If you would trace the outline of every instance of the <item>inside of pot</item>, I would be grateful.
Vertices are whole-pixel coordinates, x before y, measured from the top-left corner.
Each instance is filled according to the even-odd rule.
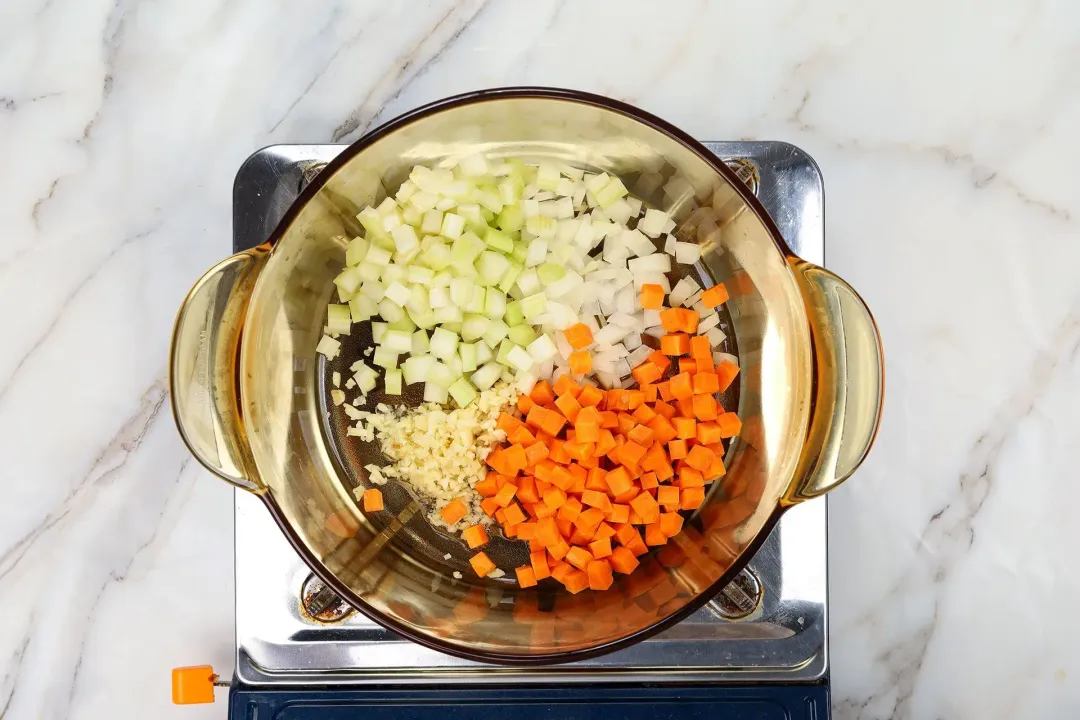
[[[598,648],[631,637],[684,610],[717,584],[774,520],[799,460],[809,415],[813,369],[805,309],[781,246],[727,175],[667,132],[629,114],[585,101],[550,97],[497,97],[453,105],[411,118],[346,153],[345,163],[324,172],[319,190],[289,220],[254,290],[242,343],[240,382],[244,421],[258,471],[286,527],[310,564],[320,566],[360,609],[415,638],[486,658],[538,658]],[[368,483],[366,464],[383,462],[376,446],[346,435],[347,420],[327,399],[331,373],[342,369],[314,352],[345,252],[344,238],[362,234],[355,213],[395,192],[412,167],[478,153],[527,161],[556,160],[589,170],[618,174],[634,195],[679,220],[676,236],[708,247],[695,269],[703,285],[724,281],[731,295],[722,322],[730,351],[739,357],[741,373],[723,403],[743,419],[743,431],[724,456],[728,474],[710,486],[706,501],[668,545],[642,558],[642,566],[606,591],[571,595],[555,584],[519,589],[509,570],[528,561],[525,543],[494,536],[488,554],[509,576],[479,579],[467,564],[470,553],[460,539],[432,529],[424,520],[424,500],[400,485],[383,486],[386,510],[365,516],[353,493]],[[354,360],[370,337],[356,331],[344,342],[341,362]],[[395,402],[420,403],[408,390]],[[383,399],[374,391],[371,405]]]

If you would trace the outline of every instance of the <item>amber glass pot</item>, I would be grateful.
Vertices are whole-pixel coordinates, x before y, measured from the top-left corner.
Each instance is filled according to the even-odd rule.
[[[654,116],[605,98],[557,89],[521,88],[484,91],[443,100],[394,119],[348,147],[299,195],[266,244],[223,260],[196,283],[179,312],[173,338],[170,375],[174,413],[182,436],[195,456],[219,477],[260,497],[296,550],[317,575],[359,611],[416,642],[470,659],[509,664],[563,662],[607,652],[643,639],[693,613],[742,568],[787,508],[825,493],[853,474],[875,437],[883,396],[883,355],[873,318],[860,297],[842,279],[793,255],[759,202],[725,165],[692,138]],[[347,238],[362,233],[354,215],[395,191],[413,167],[477,153],[536,161],[548,159],[619,175],[650,205],[669,211],[679,222],[678,236],[706,244],[700,272],[726,283],[732,296],[727,305],[741,367],[737,409],[745,428],[725,457],[728,470],[678,537],[607,591],[570,595],[557,585],[520,590],[510,578],[450,580],[451,567],[398,541],[399,530],[423,517],[415,509],[368,518],[353,499],[354,478],[343,478],[324,422],[316,348]]]

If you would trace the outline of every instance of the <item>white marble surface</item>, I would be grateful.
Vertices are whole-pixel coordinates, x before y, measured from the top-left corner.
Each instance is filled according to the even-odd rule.
[[[231,492],[190,461],[173,428],[165,385],[167,338],[177,304],[199,273],[229,252],[230,188],[235,169],[251,151],[268,143],[346,141],[397,113],[460,90],[511,84],[550,84],[597,91],[651,110],[703,139],[765,138],[792,141],[815,155],[827,179],[827,263],[863,292],[881,323],[888,359],[888,398],[879,441],[864,469],[835,495],[830,508],[833,686],[836,718],[1067,718],[1080,716],[1080,630],[1072,615],[1080,601],[1080,525],[1066,499],[1078,479],[1073,453],[1080,448],[1080,199],[1080,6],[1068,0],[1034,2],[620,2],[302,3],[261,0],[29,0],[0,3],[0,389],[0,475],[7,498],[0,508],[0,707],[1,718],[224,718],[225,705],[181,708],[169,705],[169,668],[205,662],[232,671]]]

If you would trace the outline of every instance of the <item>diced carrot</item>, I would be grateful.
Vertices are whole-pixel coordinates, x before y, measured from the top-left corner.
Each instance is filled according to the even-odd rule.
[[[530,398],[535,403],[541,405],[551,404],[554,400],[555,396],[550,385],[547,380],[542,380],[535,384],[530,394]]]
[[[573,476],[566,467],[556,466],[552,472],[550,482],[563,491],[568,491],[573,483]]]
[[[505,519],[505,525],[515,525],[525,521],[525,511],[522,510],[522,506],[515,503],[510,503],[504,511]]]
[[[548,546],[547,547],[547,551],[551,556],[557,560],[562,560],[569,551],[570,547],[566,541],[561,537],[553,544]]]
[[[556,405],[566,418],[573,424],[581,407],[573,393],[568,393],[558,396],[555,402]]]
[[[671,465],[666,463],[656,471],[657,479],[662,482],[666,481],[675,475],[674,471]]]
[[[522,426],[522,421],[504,412],[498,416],[496,425],[497,429],[502,430],[508,434],[518,427]]]
[[[496,502],[499,506],[504,508],[508,506],[515,496],[518,488],[512,484],[507,484],[500,488],[494,498]]]
[[[619,425],[618,430],[621,435],[627,435],[635,426],[637,424],[632,415],[625,412],[618,413]]]
[[[678,329],[689,334],[696,333],[700,317],[697,311],[686,308],[677,308],[676,310],[680,327]]]
[[[641,305],[643,309],[654,310],[658,310],[662,307],[665,293],[663,288],[660,284],[643,283],[641,287],[640,298]]]
[[[569,366],[570,372],[576,375],[585,375],[590,373],[592,369],[592,356],[588,351],[582,350],[571,352],[569,359]]]
[[[639,535],[624,547],[628,548],[637,558],[648,553],[648,548],[643,539]]]
[[[668,357],[660,350],[656,350],[646,357],[646,360],[656,365],[662,372],[666,372],[671,364],[671,359]]]
[[[581,392],[581,386],[577,383],[568,375],[562,375],[557,380],[553,387],[556,396],[570,394],[576,397]]]
[[[566,556],[566,561],[579,569],[586,569],[589,563],[594,559],[590,552],[584,548],[576,546],[572,546]]]
[[[440,514],[443,520],[448,524],[452,525],[465,516],[468,512],[468,508],[462,500],[455,498],[442,508]],[[511,492],[511,497],[514,495]],[[507,486],[512,488],[514,486]]]
[[[578,570],[569,573],[565,578],[564,586],[569,593],[574,594],[579,593],[589,587],[589,578],[585,571]]]
[[[640,390],[627,390],[625,394],[627,401],[627,410],[635,410],[645,402],[644,392]]]
[[[687,335],[683,333],[670,333],[661,337],[661,352],[666,355],[671,356],[677,356],[685,354],[689,351],[689,339]]]
[[[613,503],[608,514],[607,520],[612,523],[623,523],[627,522],[629,514],[629,505],[617,503]]]
[[[481,546],[489,541],[488,535],[484,527],[479,525],[474,525],[465,529],[462,533],[462,537],[470,549],[474,549]]]
[[[612,551],[610,539],[610,535],[601,539],[597,539],[590,543],[588,548],[592,556],[597,559],[605,558],[610,556]]]
[[[654,431],[654,441],[658,443],[665,444],[676,437],[679,434],[672,424],[666,417],[658,416],[651,421],[647,426]]]
[[[656,472],[648,472],[643,474],[640,483],[642,489],[647,490],[657,488],[659,484]],[[617,500],[621,500],[621,498],[616,498]],[[627,498],[628,500],[633,498]]]
[[[574,571],[573,567],[567,563],[559,561],[552,565],[550,571],[551,577],[565,585],[567,577]]]
[[[704,421],[716,420],[717,416],[717,403],[713,395],[703,394],[701,395],[694,395],[692,403],[694,416],[699,420]]]
[[[688,451],[687,444],[685,439],[678,439],[668,442],[668,450],[671,460],[680,460],[686,457]]]
[[[690,449],[686,459],[687,464],[691,467],[702,472],[709,469],[715,456],[710,450],[701,445],[696,445]]]
[[[617,495],[632,487],[632,482],[625,468],[621,466],[607,472],[604,476],[604,480],[607,488],[613,495]]]
[[[672,401],[674,397],[671,392],[670,387],[670,381],[666,381],[658,384],[657,383],[659,398],[666,403]]]
[[[489,472],[483,480],[477,482],[474,487],[478,494],[484,497],[491,497],[495,495],[498,489],[497,481],[498,473],[493,472]]]
[[[509,443],[521,445],[524,447],[534,443],[536,440],[534,435],[530,432],[526,426],[522,425],[514,430],[514,431],[508,434],[507,440]]]
[[[632,552],[625,547],[617,547],[613,549],[610,559],[610,564],[614,571],[623,574],[631,574],[638,567],[640,563]]]
[[[583,462],[589,459],[594,451],[595,444],[591,442],[575,442],[573,443],[567,442],[564,446],[567,452],[574,461]]]
[[[632,375],[637,382],[641,386],[658,381],[664,375],[658,366],[650,362],[645,362],[637,367],[632,371]]]
[[[722,438],[719,426],[713,422],[704,422],[698,423],[697,430],[697,439],[699,443],[706,445],[711,445],[719,442]]]
[[[524,447],[519,444],[513,444],[504,449],[507,466],[513,472],[506,472],[505,474],[512,477],[522,470],[528,467],[528,462]]]
[[[515,571],[519,586],[522,588],[528,588],[537,585],[537,579],[534,571],[531,566],[522,566],[515,569]]]
[[[677,399],[691,398],[693,395],[692,378],[689,373],[680,373],[671,378],[670,383],[671,394]],[[536,412],[537,408],[534,408],[532,412]]]
[[[714,480],[724,476],[727,473],[721,456],[714,453],[714,457],[713,462],[708,470],[704,474],[708,482],[712,482]]]
[[[652,430],[645,425],[638,425],[628,434],[628,438],[635,443],[643,447],[647,447],[652,444],[654,434]]]
[[[572,522],[582,513],[583,506],[580,500],[576,497],[567,497],[565,502],[559,507],[558,514],[558,518],[567,520]]]
[[[554,545],[558,543],[562,538],[555,521],[554,518],[549,517],[537,521],[536,540],[549,549]]]
[[[573,522],[573,521],[556,517],[556,524],[562,537],[570,540],[571,544],[582,544],[587,541],[588,536],[584,536],[576,541],[573,537],[576,531],[576,527]]]
[[[692,358],[698,360],[712,357],[712,350],[710,340],[704,335],[698,335],[690,338],[690,353]]]
[[[542,442],[537,441],[525,448],[527,465],[528,467],[532,467],[541,461],[548,457],[549,451],[547,446]]]
[[[577,415],[575,422],[575,433],[576,441],[580,443],[597,443],[600,439],[600,413],[593,406],[586,406],[581,409]]]
[[[696,420],[691,417],[674,417],[672,422],[677,433],[677,437],[684,440],[696,438]]]
[[[591,590],[601,591],[609,589],[613,583],[612,566],[605,560],[598,560],[590,562],[587,569],[588,583]]]
[[[669,333],[674,333],[682,330],[682,325],[678,308],[669,308],[663,310],[659,313],[662,326],[665,331]]]
[[[660,509],[654,498],[648,492],[644,491],[630,501],[631,508],[640,515],[645,523],[656,522],[659,518]]]
[[[557,435],[566,423],[566,418],[556,412],[543,407],[539,405],[535,405],[530,411],[526,418],[526,422],[530,425],[539,429],[553,436]]]
[[[677,509],[680,501],[680,489],[676,487],[667,485],[658,487],[657,494],[657,500],[658,504],[666,508],[673,509]]]
[[[719,377],[713,372],[698,372],[695,376],[693,382],[693,386],[695,394],[700,394],[705,393],[710,395],[719,391]]]
[[[611,503],[606,493],[594,490],[585,490],[581,496],[581,500],[584,505],[597,508],[604,512],[610,509]]]
[[[697,371],[697,363],[695,359],[679,357],[678,366],[679,372],[694,375]]]
[[[485,577],[497,567],[484,552],[480,552],[470,558],[470,563],[477,575],[481,577]]]
[[[616,413],[609,410],[601,412],[601,429],[612,429],[618,427],[618,417]]]
[[[603,391],[590,385],[584,385],[577,398],[579,403],[584,407],[595,407],[600,403],[604,396]]]
[[[557,510],[567,501],[567,496],[564,491],[557,487],[551,487],[543,496],[543,502],[553,511]]]
[[[565,447],[565,442],[561,440],[555,439],[551,441],[549,448],[549,458],[555,463],[564,465],[570,462],[572,459]]]
[[[651,383],[640,386],[644,394],[646,403],[652,403],[656,402],[659,396],[659,389],[657,383]]]
[[[637,467],[640,463],[641,459],[645,456],[646,448],[633,440],[628,440],[619,450],[619,457],[620,463],[632,469]]]
[[[530,562],[537,580],[541,580],[551,576],[550,569],[547,560],[547,553],[543,550],[530,552]]]
[[[645,529],[645,541],[648,546],[657,546],[666,544],[669,536],[665,535],[658,521],[657,522],[646,524]]]
[[[704,475],[698,470],[687,465],[680,468],[677,482],[680,489],[692,487],[704,487]]]
[[[584,487],[585,490],[591,490],[604,492],[608,492],[608,486],[606,478],[608,471],[598,467],[590,470],[587,477]]]
[[[662,465],[668,462],[668,457],[662,444],[658,443],[653,443],[648,448],[640,464],[643,471],[648,471],[655,472]]]
[[[678,414],[685,417],[694,417],[693,396],[677,399],[675,403],[678,411]]]
[[[730,386],[739,372],[739,367],[728,360],[723,360],[716,368],[716,373],[718,376],[720,393],[726,391]]]
[[[710,309],[722,304],[728,300],[729,295],[727,290],[723,283],[720,283],[703,292],[700,298],[704,305]]]
[[[616,529],[615,538],[618,543],[625,545],[629,543],[634,538],[639,536],[639,532],[632,524],[625,524]]]
[[[537,479],[546,482],[551,482],[555,470],[558,466],[550,457],[537,463],[533,471],[533,472]]]
[[[717,424],[720,438],[729,438],[737,436],[741,430],[742,423],[737,414],[733,412],[725,412],[717,417],[716,424]]]
[[[638,423],[648,423],[657,415],[656,411],[648,404],[643,404],[636,409],[631,415]],[[656,402],[654,400],[650,402]]]
[[[528,541],[535,540],[536,532],[536,522],[522,522],[513,526],[517,539]]]
[[[603,511],[598,508],[590,507],[582,511],[582,512],[574,523],[576,527],[584,529],[590,529],[594,530],[603,520],[604,515]]]
[[[680,510],[696,510],[702,506],[704,499],[704,487],[698,487],[696,488],[685,488],[681,489],[680,506]]]
[[[573,479],[571,491],[576,491],[572,487],[580,483],[583,489],[585,480],[587,480],[588,472],[585,468],[579,465],[571,463],[567,468]],[[578,489],[576,492],[581,492]]]
[[[602,521],[598,526],[593,537],[594,541],[608,539],[614,536],[615,532],[614,528],[606,521]]]
[[[679,534],[683,526],[683,517],[677,512],[670,512],[666,513],[661,513],[659,524],[661,531],[669,538],[673,537]]]
[[[583,323],[578,323],[569,327],[564,330],[564,337],[574,350],[578,350],[583,349],[589,346],[594,342],[592,332],[589,326]]]
[[[574,526],[568,528],[568,540],[571,546],[578,546],[585,547],[593,540],[596,528],[581,528]]]
[[[516,405],[517,409],[524,417],[535,403],[529,396],[524,394],[519,396]]]
[[[659,415],[669,420],[678,414],[676,408],[664,401],[659,401],[653,404],[653,410]]]
[[[704,372],[715,373],[715,364],[712,355],[708,354],[695,359],[698,372]]]
[[[501,509],[496,500],[495,497],[489,497],[480,502],[481,508],[486,515],[492,518],[497,510]]]
[[[363,507],[366,512],[374,512],[384,510],[384,504],[382,492],[377,488],[371,488],[365,490],[362,496],[363,500]]]

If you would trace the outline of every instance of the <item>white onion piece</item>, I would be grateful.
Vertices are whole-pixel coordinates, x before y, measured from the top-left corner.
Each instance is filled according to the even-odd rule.
[[[725,333],[718,327],[713,327],[705,333],[713,347],[719,346],[727,337]]]

